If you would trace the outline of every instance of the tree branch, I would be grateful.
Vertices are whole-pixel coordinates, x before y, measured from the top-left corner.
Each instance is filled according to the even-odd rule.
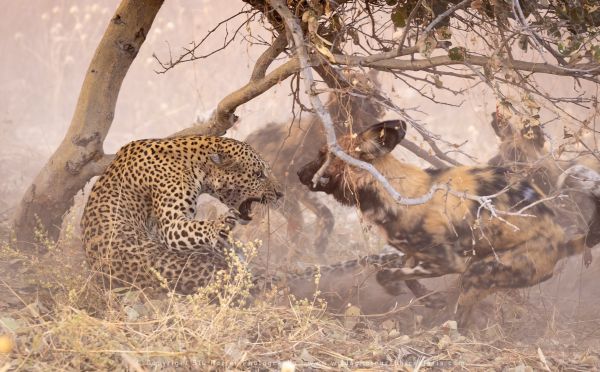
[[[462,65],[469,64],[484,67],[490,65],[492,59],[488,57],[466,54],[461,59],[452,59],[449,55],[432,57],[428,59],[401,60],[397,59],[376,59],[374,55],[367,57],[333,54],[334,62],[341,65],[369,67],[384,70],[418,71],[429,68],[441,66]],[[501,64],[512,69],[534,73],[540,73],[563,76],[568,76],[586,78],[587,75],[595,75],[600,72],[600,67],[593,63],[577,64],[567,69],[545,63],[528,62],[519,60],[498,60]]]
[[[188,135],[222,135],[237,122],[238,118],[234,113],[239,106],[262,94],[273,86],[286,79],[293,74],[299,71],[300,65],[297,58],[294,58],[277,68],[260,80],[251,81],[239,89],[231,93],[222,99],[208,121],[202,124],[187,128],[171,135],[170,138]]]
[[[459,198],[473,200],[479,203],[481,209],[488,210],[492,216],[502,221],[518,231],[518,227],[503,219],[501,215],[533,217],[525,214],[497,210],[491,200],[509,189],[508,188],[494,195],[480,196],[452,190],[448,184],[432,184],[428,192],[418,197],[412,198],[404,197],[394,189],[386,178],[371,164],[354,158],[343,151],[338,144],[331,117],[319,98],[315,88],[316,84],[313,77],[308,55],[305,46],[302,30],[297,19],[290,11],[282,0],[268,0],[269,3],[283,19],[287,30],[293,39],[298,59],[301,67],[300,71],[311,103],[315,111],[321,120],[325,131],[329,154],[333,155],[350,165],[366,171],[372,175],[392,197],[399,204],[410,206],[423,204],[432,199],[436,192],[442,190]],[[323,169],[319,169],[318,173]]]
[[[404,138],[400,144],[402,146],[420,158],[428,162],[435,167],[439,169],[447,168],[448,165],[436,157],[432,156],[427,152],[414,143]]]
[[[266,49],[256,61],[250,80],[252,82],[264,78],[268,68],[271,64],[285,49],[288,43],[288,41],[285,33],[281,32],[273,42],[273,44]]]

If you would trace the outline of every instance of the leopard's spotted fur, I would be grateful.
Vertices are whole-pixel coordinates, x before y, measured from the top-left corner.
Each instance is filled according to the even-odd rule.
[[[229,138],[202,136],[189,136],[179,138],[134,141],[123,147],[93,187],[82,218],[83,240],[88,259],[92,269],[102,274],[112,286],[133,285],[139,287],[156,287],[163,278],[170,288],[182,293],[191,293],[210,282],[217,271],[227,269],[225,246],[229,231],[238,222],[248,221],[252,202],[272,203],[282,196],[280,187],[272,175],[269,165],[247,144]],[[195,220],[196,201],[201,193],[210,194],[229,207],[230,212],[213,220]]]

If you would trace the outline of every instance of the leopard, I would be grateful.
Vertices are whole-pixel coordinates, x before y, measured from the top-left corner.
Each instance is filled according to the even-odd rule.
[[[231,269],[228,258],[231,241],[230,233],[237,224],[245,224],[252,220],[254,204],[274,206],[283,195],[280,184],[273,175],[269,165],[249,144],[226,137],[192,135],[174,138],[137,140],[123,146],[93,186],[85,207],[81,223],[84,247],[89,265],[101,278],[101,282],[110,289],[116,287],[163,288],[183,294],[191,294],[215,280],[220,271]],[[210,220],[196,220],[197,200],[201,194],[208,194],[228,207],[229,211]]]

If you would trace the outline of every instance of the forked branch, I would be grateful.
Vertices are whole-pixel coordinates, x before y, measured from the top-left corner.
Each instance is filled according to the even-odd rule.
[[[262,78],[257,80],[252,80],[237,90],[231,93],[221,100],[213,113],[207,123],[187,128],[172,135],[169,137],[178,137],[188,135],[222,135],[235,124],[238,118],[234,113],[237,107],[249,101],[265,92],[273,86],[286,79],[293,74],[298,72],[301,67],[297,58],[292,58],[289,61],[278,67]]]
[[[503,192],[486,196],[480,196],[452,190],[448,184],[433,184],[425,194],[415,198],[409,198],[400,194],[389,182],[372,164],[361,161],[345,153],[338,144],[331,116],[318,96],[311,68],[302,30],[297,19],[290,11],[283,0],[268,0],[270,5],[274,8],[283,19],[286,26],[287,31],[293,40],[296,53],[300,66],[300,73],[302,77],[312,106],[322,122],[326,135],[326,140],[330,155],[334,155],[346,163],[370,173],[398,203],[409,206],[419,205],[431,200],[437,191],[444,191],[462,199],[473,200],[480,204],[481,208],[488,210],[492,216],[508,223],[501,215],[532,217],[531,215],[496,210],[491,200]],[[323,167],[317,171],[317,175],[323,172]],[[510,224],[513,228],[518,229],[515,225]]]

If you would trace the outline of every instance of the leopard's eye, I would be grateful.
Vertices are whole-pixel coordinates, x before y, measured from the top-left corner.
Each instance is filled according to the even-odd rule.
[[[256,178],[261,179],[265,179],[266,177],[263,170],[257,170],[259,171],[255,171],[253,175]]]

